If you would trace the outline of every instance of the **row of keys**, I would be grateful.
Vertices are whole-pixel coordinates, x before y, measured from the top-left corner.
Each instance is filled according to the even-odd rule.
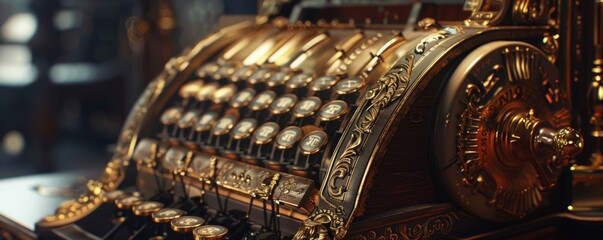
[[[334,121],[339,119],[350,111],[350,108],[346,102],[341,100],[335,100],[327,102],[321,106],[322,101],[316,97],[309,97],[297,102],[297,96],[290,94],[286,94],[279,97],[274,100],[271,92],[263,92],[251,103],[251,109],[255,112],[266,109],[270,109],[270,117],[267,119],[282,123],[279,125],[286,125],[291,123],[304,124],[319,124]],[[204,113],[200,110],[196,109],[191,109],[185,112],[182,107],[172,107],[165,110],[161,116],[161,123],[166,126],[173,125],[181,129],[188,128],[193,128],[197,132],[207,131],[211,130],[218,135],[222,135],[224,131],[232,129],[235,125],[231,125],[234,119],[240,117],[240,112],[235,109],[230,109],[224,117],[219,118],[219,113],[211,110]],[[307,121],[306,118],[315,117],[319,120]],[[291,113],[292,117],[288,117],[286,113]]]
[[[129,238],[139,238],[143,235],[148,236],[153,236],[148,239],[156,239],[173,238],[188,239],[192,238],[200,240],[215,240],[224,239],[228,234],[228,228],[220,225],[212,225],[206,224],[206,219],[198,216],[194,216],[186,215],[186,212],[177,208],[166,207],[163,203],[155,201],[146,201],[140,196],[136,194],[130,196],[121,190],[116,190],[104,194],[105,202],[113,202],[120,211],[116,215],[118,219],[116,227],[123,227],[119,224],[126,224],[126,220],[129,220],[129,227],[133,228],[133,235]],[[174,232],[166,231],[168,227]],[[116,237],[110,234],[107,238]],[[129,212],[134,215],[128,216]]]
[[[173,145],[183,145],[213,155],[218,155],[252,164],[317,180],[320,166],[330,140],[337,141],[348,113],[353,112],[359,92],[367,83],[362,77],[345,77],[338,75],[326,75],[318,77],[314,74],[270,65],[262,66],[253,65],[245,66],[224,62],[210,62],[200,67],[196,75],[202,79],[191,79],[180,88],[176,104],[166,109],[160,117],[160,121],[165,127],[160,137]]]
[[[199,79],[190,81],[181,88],[179,94],[184,99],[191,98],[195,98],[199,101],[204,101],[211,100],[217,103],[226,102],[236,94],[236,89],[241,89],[250,88],[258,91],[270,89],[279,94],[288,93],[293,93],[300,96],[309,96],[314,95],[319,97],[324,100],[333,99],[329,90],[343,98],[357,92],[365,86],[366,82],[363,78],[358,76],[346,78],[339,75],[329,75],[317,76],[311,73],[298,72],[285,68],[281,69],[273,67],[242,66],[230,75],[224,75],[231,72],[227,71],[223,74],[213,75],[208,72],[215,66],[220,66],[216,63],[208,63],[201,67],[197,73],[203,80]],[[231,63],[224,66],[232,67]]]
[[[317,97],[309,97],[299,100],[297,96],[293,94],[286,94],[276,97],[276,93],[270,90],[264,91],[253,97],[255,91],[252,89],[245,89],[235,96],[231,102],[231,109],[239,109],[236,113],[238,116],[242,112],[240,109],[248,106],[251,111],[248,116],[258,117],[263,113],[260,111],[266,111],[268,119],[273,119],[284,124],[295,122],[306,122],[309,124],[332,121],[339,119],[344,115],[349,112],[350,108],[346,102],[341,100],[335,100],[329,101],[323,104],[321,99]],[[218,119],[219,111],[210,111],[203,113],[198,109],[191,109],[185,112],[183,107],[177,106],[166,109],[161,116],[160,120],[163,125],[177,125],[178,128],[187,128],[194,127],[196,131],[206,131],[210,129]],[[303,119],[315,116],[320,121],[304,121]],[[223,125],[218,124],[218,126],[227,126]]]

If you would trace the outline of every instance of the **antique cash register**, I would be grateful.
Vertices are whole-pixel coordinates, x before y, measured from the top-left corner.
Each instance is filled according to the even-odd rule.
[[[98,179],[89,180],[85,194],[65,203],[36,224],[35,236],[42,239],[429,239],[470,238],[506,239],[602,237],[599,229],[603,226],[603,188],[601,141],[603,134],[603,2],[599,0],[466,0],[464,5],[416,3],[408,5],[375,4],[363,5],[314,4],[303,1],[261,0],[257,18],[223,28],[171,59],[138,99],[122,129],[115,153]]]

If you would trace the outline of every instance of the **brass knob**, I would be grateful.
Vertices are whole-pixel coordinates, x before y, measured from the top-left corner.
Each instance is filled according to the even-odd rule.
[[[157,211],[153,213],[152,214],[153,221],[157,223],[168,223],[175,219],[180,217],[184,215],[186,213],[182,210],[173,208],[164,208],[162,209]]]
[[[501,150],[502,163],[508,167],[514,167],[521,166],[526,159],[531,163],[537,172],[541,184],[546,188],[550,188],[554,187],[559,169],[568,165],[572,159],[580,153],[583,148],[583,138],[579,132],[569,127],[567,127],[556,130],[547,122],[536,118],[532,109],[528,110],[520,108],[516,108],[510,110],[502,116],[499,127],[500,131],[498,135],[498,139],[501,143]]]
[[[115,203],[118,208],[123,210],[127,210],[130,209],[135,206],[140,204],[144,201],[141,197],[135,196],[126,196],[128,197],[119,198],[115,200]]]
[[[183,233],[190,232],[194,229],[201,226],[206,222],[204,218],[193,216],[182,216],[171,221],[171,229],[176,232]]]
[[[575,158],[583,149],[583,143],[584,141],[582,135],[577,131],[572,128],[568,127],[560,130],[555,134],[554,139],[554,150],[558,158],[565,160],[565,159],[569,160]]]
[[[228,229],[225,227],[218,225],[207,225],[199,227],[193,230],[194,239],[198,240],[220,240],[225,238],[228,233]]]
[[[152,201],[146,201],[142,203],[133,207],[132,209],[133,213],[137,216],[148,216],[152,214],[153,213],[158,211],[164,207],[164,204],[158,202]]]

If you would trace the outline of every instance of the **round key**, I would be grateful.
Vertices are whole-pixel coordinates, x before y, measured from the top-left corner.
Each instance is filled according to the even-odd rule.
[[[164,208],[152,213],[152,217],[154,222],[159,223],[166,223],[171,222],[171,221],[184,215],[186,213],[182,210],[173,208]]]
[[[266,144],[271,142],[278,132],[280,128],[278,124],[274,122],[267,122],[258,127],[253,134],[253,141],[257,144]]]
[[[219,84],[214,82],[213,83],[205,84],[199,91],[196,96],[195,96],[198,101],[204,101],[209,100],[213,93],[219,88]]]
[[[247,79],[257,70],[257,66],[255,65],[250,65],[248,66],[244,66],[237,69],[230,77],[230,79],[231,81],[236,83],[237,82],[243,81]]]
[[[225,64],[219,67],[219,68],[212,76],[215,80],[219,80],[221,79],[228,78],[233,74],[235,70],[235,66],[231,64]]]
[[[206,226],[201,226],[193,230],[193,235],[195,240],[220,240],[225,238],[228,233],[228,229],[226,227],[218,225],[204,225]]]
[[[212,128],[218,118],[218,114],[214,112],[207,112],[200,117],[198,121],[195,125],[194,127],[195,131],[199,132],[206,131]]]
[[[257,125],[257,120],[256,120],[252,118],[245,118],[240,121],[234,127],[232,131],[232,135],[233,139],[239,140],[242,139],[249,137],[255,129]]]
[[[346,114],[349,110],[349,108],[346,102],[341,100],[335,100],[327,103],[322,106],[318,112],[318,116],[321,121],[331,121],[339,119],[342,116]]]
[[[201,80],[195,80],[186,83],[180,88],[179,93],[180,96],[185,99],[192,97],[194,97],[197,93],[202,87],[204,82]]]
[[[201,66],[197,72],[197,75],[200,77],[205,77],[209,76],[218,70],[220,67],[219,65],[213,62],[212,62],[204,64],[202,67]]]
[[[115,202],[116,199],[122,198],[126,196],[126,193],[122,190],[113,190],[115,191],[105,192],[103,195],[103,202]]]
[[[189,128],[193,126],[197,121],[199,117],[200,112],[197,110],[191,110],[187,112],[186,112],[183,117],[178,120],[177,124],[178,128]]]
[[[268,68],[261,68],[257,70],[248,78],[248,82],[253,85],[258,84],[256,83],[264,82],[271,76],[272,72],[272,70]]]
[[[183,109],[179,107],[170,107],[164,111],[160,118],[161,123],[164,125],[170,125],[174,124],[181,118],[183,113]]]
[[[278,149],[287,149],[292,148],[295,143],[299,141],[303,134],[303,133],[300,127],[294,126],[290,126],[280,131],[282,132],[279,132],[275,139],[275,144]]]
[[[344,79],[338,82],[334,87],[335,92],[341,95],[351,94],[352,93],[356,92],[363,87],[367,83],[365,83],[364,79],[363,79],[359,77],[352,77],[350,78]]]
[[[226,115],[218,120],[215,124],[212,129],[212,133],[217,136],[224,135],[230,132],[230,131],[234,126],[235,125],[237,120],[236,116],[232,115]]]
[[[316,91],[322,91],[327,90],[331,88],[338,82],[339,78],[335,75],[327,75],[316,78],[310,84],[310,86],[311,90]]]
[[[116,199],[115,202],[116,206],[120,209],[127,210],[125,209],[130,209],[134,206],[141,204],[141,203],[145,200],[138,196],[127,196],[127,197]]]
[[[254,98],[256,91],[252,88],[246,88],[239,92],[231,99],[230,104],[233,108],[241,108],[246,106],[249,105]]]
[[[195,216],[182,216],[171,221],[171,229],[177,232],[183,233],[190,232],[194,229],[201,226],[207,222],[203,218]]]
[[[266,83],[269,87],[273,88],[274,87],[283,85],[288,81],[290,80],[293,75],[291,72],[285,71],[280,71],[271,75],[270,78],[267,79]]]
[[[235,94],[237,90],[236,86],[234,84],[230,84],[222,87],[218,89],[211,95],[211,99],[214,103],[219,104],[227,102],[231,100],[231,99]]]
[[[326,133],[324,131],[318,130],[314,130],[316,131],[311,132],[305,136],[304,137],[300,142],[300,143],[299,147],[302,153],[303,154],[308,155],[316,153],[320,151],[323,146],[325,146],[328,141],[328,137]]]
[[[296,104],[293,111],[295,117],[301,118],[310,116],[315,114],[315,113],[320,107],[321,103],[321,99],[317,97],[309,97],[304,99],[303,99]]]
[[[309,73],[301,73],[294,76],[288,81],[287,82],[287,87],[291,89],[295,89],[302,88],[308,85],[313,79],[313,74]]]
[[[285,113],[290,111],[296,103],[297,101],[297,96],[293,94],[285,94],[275,99],[270,106],[270,111],[271,113],[276,115]]]
[[[158,211],[164,207],[164,204],[158,202],[152,201],[146,201],[132,208],[133,212],[133,213],[138,216],[148,216],[152,214],[153,213]]]
[[[275,92],[270,90],[267,90],[262,92],[255,96],[255,97],[250,104],[250,108],[254,111],[257,111],[265,109],[269,107],[276,97],[276,93]]]

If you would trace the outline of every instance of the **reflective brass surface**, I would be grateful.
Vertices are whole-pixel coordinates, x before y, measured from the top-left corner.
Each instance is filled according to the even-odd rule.
[[[195,240],[219,240],[224,239],[228,232],[228,229],[222,226],[216,225],[206,225],[197,228],[193,230],[193,233]]]
[[[457,138],[456,150],[436,145],[440,167],[448,193],[452,195],[457,203],[472,213],[491,220],[501,220],[525,216],[541,207],[549,190],[555,187],[561,169],[565,167],[579,154],[583,147],[583,139],[577,131],[567,127],[571,122],[567,89],[558,82],[557,69],[547,60],[545,55],[534,47],[523,43],[502,41],[490,43],[474,51],[462,62],[452,76],[439,110],[442,118],[436,137],[442,140],[447,133],[449,138]],[[449,127],[457,125],[457,132]]]
[[[135,215],[140,216],[148,216],[164,208],[164,204],[158,202],[152,201],[146,201],[142,203],[133,207],[132,210]]]
[[[194,229],[201,226],[202,225],[206,223],[205,219],[199,217],[193,216],[182,216],[172,220],[170,224],[172,230],[176,231],[177,232],[190,232]]]
[[[179,209],[168,208],[164,208],[159,210],[152,213],[152,217],[154,222],[159,223],[168,223],[175,219],[180,217],[187,213]]]
[[[571,190],[568,181],[580,190],[574,196],[575,203],[566,208],[573,212],[590,209],[597,200],[584,193],[599,186],[588,181],[598,177],[583,166],[573,165],[574,177],[566,174],[584,147],[592,150],[590,167],[596,168],[603,159],[598,155],[600,88],[600,47],[594,47],[594,54],[586,53],[584,39],[567,35],[567,29],[585,27],[582,21],[595,19],[593,46],[599,46],[601,4],[594,0],[588,14],[573,15],[585,1],[558,2],[541,0],[468,0],[463,7],[471,13],[466,20],[447,21],[429,16],[441,11],[419,2],[399,10],[383,6],[379,11],[380,22],[368,17],[363,23],[341,18],[316,18],[304,10],[317,11],[335,6],[330,4],[311,6],[290,1],[267,1],[260,2],[260,15],[256,21],[223,29],[167,63],[164,72],[150,84],[132,111],[119,138],[115,154],[98,181],[91,181],[82,196],[61,206],[54,214],[42,220],[40,226],[48,228],[74,223],[91,215],[101,204],[115,202],[118,208],[131,209],[137,215],[152,214],[154,222],[171,223],[171,231],[192,233],[196,239],[219,239],[234,233],[233,229],[209,225],[179,209],[150,204],[148,210],[143,200],[165,195],[177,202],[186,198],[207,208],[202,210],[223,217],[238,216],[245,226],[260,226],[258,232],[297,239],[459,238],[501,229],[505,226],[531,226],[529,221],[547,219],[548,214],[565,211],[567,198],[555,199],[553,193],[562,195]],[[582,91],[584,69],[577,67],[568,49],[576,49],[575,55],[592,58],[588,91]],[[136,187],[144,195],[128,197],[112,191],[119,187]],[[128,168],[138,173],[135,183],[123,183]],[[291,11],[291,19],[274,16],[282,10]],[[581,137],[586,130],[595,140],[593,144]],[[589,106],[575,106],[582,94]]]

